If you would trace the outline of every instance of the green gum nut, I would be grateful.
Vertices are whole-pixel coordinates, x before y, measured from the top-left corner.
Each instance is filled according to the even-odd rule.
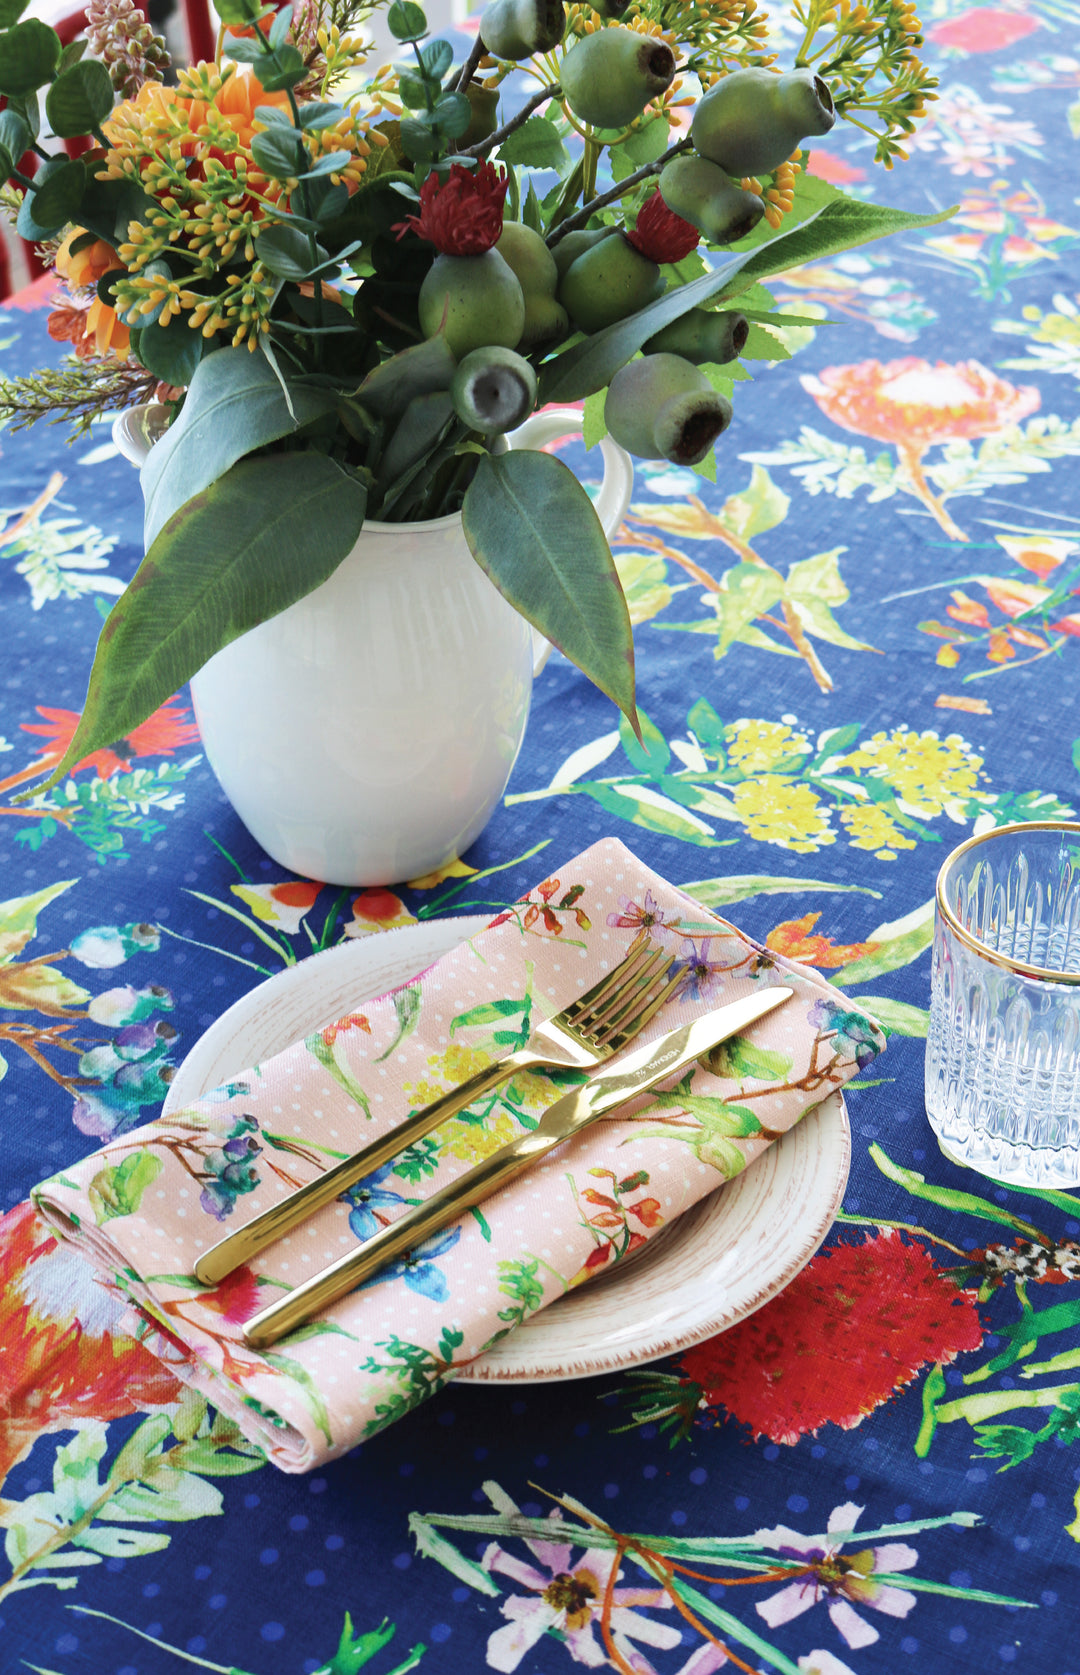
[[[586,251],[604,239],[615,234],[619,229],[614,226],[605,226],[594,229],[578,229],[567,234],[552,248],[552,253],[560,279],[575,260]]]
[[[482,84],[472,80],[464,91],[472,112],[468,128],[456,144],[462,151],[479,144],[493,133],[497,126],[497,110],[500,96],[498,89],[486,87]]]
[[[520,340],[525,320],[525,305],[521,286],[512,270],[494,248],[477,256],[438,255],[423,282],[419,296],[419,323],[425,338],[433,338],[444,328],[447,345],[458,361],[474,349],[492,345],[514,348]]]
[[[558,296],[575,327],[587,333],[593,333],[641,309],[661,295],[665,287],[659,266],[639,252],[622,235],[597,243],[574,261],[563,275]]]
[[[470,352],[460,363],[451,385],[450,394],[456,414],[470,429],[486,435],[499,434],[515,428],[531,413],[535,405],[538,386],[536,373],[528,361],[508,348],[486,347]]]
[[[525,304],[525,322],[518,347],[528,350],[554,343],[567,335],[569,323],[566,311],[555,298],[559,275],[555,260],[540,234],[520,222],[504,222],[503,231],[495,248],[515,273],[521,286]]]
[[[479,32],[489,53],[500,59],[518,61],[530,58],[533,54],[552,51],[562,40],[565,24],[564,0],[491,0],[482,13]]]
[[[585,36],[564,56],[559,77],[568,106],[582,120],[600,128],[617,129],[626,126],[671,85],[675,72],[675,57],[668,44],[617,24]]]
[[[647,341],[643,347],[646,354],[664,353],[680,356],[698,366],[702,363],[723,364],[737,358],[745,346],[749,331],[749,323],[744,315],[735,311],[712,312],[695,307]]]
[[[629,454],[648,459],[662,458],[679,465],[692,466],[704,459],[718,436],[728,427],[732,414],[731,404],[712,388],[707,378],[691,363],[678,355],[659,353],[629,362],[612,379],[606,399],[604,416],[609,433]]]
[[[807,67],[778,75],[760,68],[740,69],[721,79],[696,105],[690,135],[696,151],[737,179],[769,173],[790,157],[805,137],[828,133],[837,117],[828,84]]]
[[[764,214],[764,201],[755,194],[743,190],[722,168],[700,156],[681,155],[666,165],[660,176],[659,189],[667,207],[698,229],[709,242],[720,245],[733,243],[753,230]]]

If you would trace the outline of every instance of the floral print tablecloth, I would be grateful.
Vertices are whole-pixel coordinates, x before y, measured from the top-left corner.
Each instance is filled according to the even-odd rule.
[[[57,428],[0,437],[2,660],[0,672],[0,1423],[2,1663],[65,1675],[167,1675],[185,1668],[290,1675],[500,1670],[545,1675],[585,1667],[690,1675],[721,1669],[836,1675],[1036,1669],[1043,1675],[1080,1672],[1080,1194],[1007,1190],[947,1163],[928,1130],[921,1091],[934,873],[952,843],[998,822],[1080,814],[1075,690],[1080,673],[1080,202],[1080,20],[1072,0],[931,1],[922,11],[942,92],[905,165],[883,178],[853,132],[811,156],[814,176],[918,210],[961,204],[948,223],[788,275],[775,289],[791,312],[823,323],[791,329],[791,364],[750,363],[714,483],[667,465],[643,465],[618,551],[638,624],[644,747],[566,664],[554,658],[538,683],[528,735],[504,803],[479,843],[446,874],[357,893],[286,876],[254,846],[215,786],[183,694],[48,795],[14,803],[71,736],[100,618],[137,565],[141,521],[135,480],[102,428],[67,450]],[[889,1050],[849,1091],[855,1159],[842,1213],[825,1246],[783,1296],[730,1332],[635,1375],[548,1386],[451,1388],[317,1476],[287,1480],[117,1327],[114,1306],[32,1218],[25,1197],[34,1181],[153,1116],[184,1053],[228,1004],[266,977],[325,947],[437,914],[499,911],[549,869],[523,911],[537,937],[574,935],[562,863],[602,835],[618,835],[647,863],[779,953],[804,959],[866,1004],[892,1032]],[[40,288],[2,306],[2,369],[25,372],[54,354]],[[603,1179],[580,1206],[598,1242],[629,1240],[652,1200],[646,1184]],[[359,1237],[386,1195],[409,1196],[411,1183],[388,1176],[356,1211]],[[500,1137],[519,1121],[511,1100],[489,1118]],[[567,452],[585,478],[595,455]]]

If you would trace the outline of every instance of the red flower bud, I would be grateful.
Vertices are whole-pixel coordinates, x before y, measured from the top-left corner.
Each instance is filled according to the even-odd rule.
[[[503,205],[508,185],[508,176],[499,173],[491,163],[484,161],[474,171],[459,164],[452,165],[448,175],[429,174],[420,191],[420,214],[395,225],[393,229],[400,239],[408,229],[433,244],[440,254],[460,256],[479,256],[494,247],[502,232]]]
[[[657,189],[642,205],[634,228],[625,235],[635,249],[658,264],[675,263],[687,256],[697,245],[700,237],[699,230],[669,208]]]

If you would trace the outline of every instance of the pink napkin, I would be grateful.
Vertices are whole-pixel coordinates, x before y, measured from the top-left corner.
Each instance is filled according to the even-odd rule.
[[[120,1138],[34,1189],[37,1210],[126,1301],[129,1331],[231,1418],[285,1471],[304,1472],[372,1436],[437,1390],[514,1325],[628,1253],[740,1169],[884,1048],[880,1026],[814,973],[765,951],[645,867],[618,840],[606,839],[587,850],[407,986],[362,1007],[186,1108]],[[259,1309],[535,1122],[567,1086],[557,1072],[523,1075],[481,1100],[211,1290],[191,1277],[199,1252],[477,1068],[523,1043],[532,1026],[576,998],[621,960],[637,938],[671,949],[686,968],[680,987],[639,1039],[653,1039],[701,1012],[771,984],[793,984],[796,996],[725,1049],[719,1075],[699,1068],[556,1149],[544,1163],[266,1352],[253,1352],[242,1342],[241,1324]]]

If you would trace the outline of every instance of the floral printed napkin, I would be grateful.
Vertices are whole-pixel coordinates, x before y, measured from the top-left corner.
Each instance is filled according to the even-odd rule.
[[[645,867],[619,841],[607,839],[590,848],[418,978],[326,1027],[195,1103],[118,1139],[34,1189],[37,1210],[127,1302],[130,1331],[231,1418],[285,1471],[302,1472],[357,1445],[425,1399],[529,1315],[634,1249],[753,1158],[884,1048],[878,1025],[814,973],[763,950]],[[796,996],[668,1089],[640,1095],[624,1116],[595,1125],[455,1225],[432,1238],[268,1351],[248,1350],[240,1330],[251,1314],[535,1122],[576,1076],[563,1072],[523,1074],[443,1125],[213,1289],[191,1275],[198,1252],[482,1065],[524,1043],[535,1024],[581,994],[644,938],[675,953],[685,972],[681,984],[640,1040],[655,1038],[692,1017],[764,985],[792,983]]]

